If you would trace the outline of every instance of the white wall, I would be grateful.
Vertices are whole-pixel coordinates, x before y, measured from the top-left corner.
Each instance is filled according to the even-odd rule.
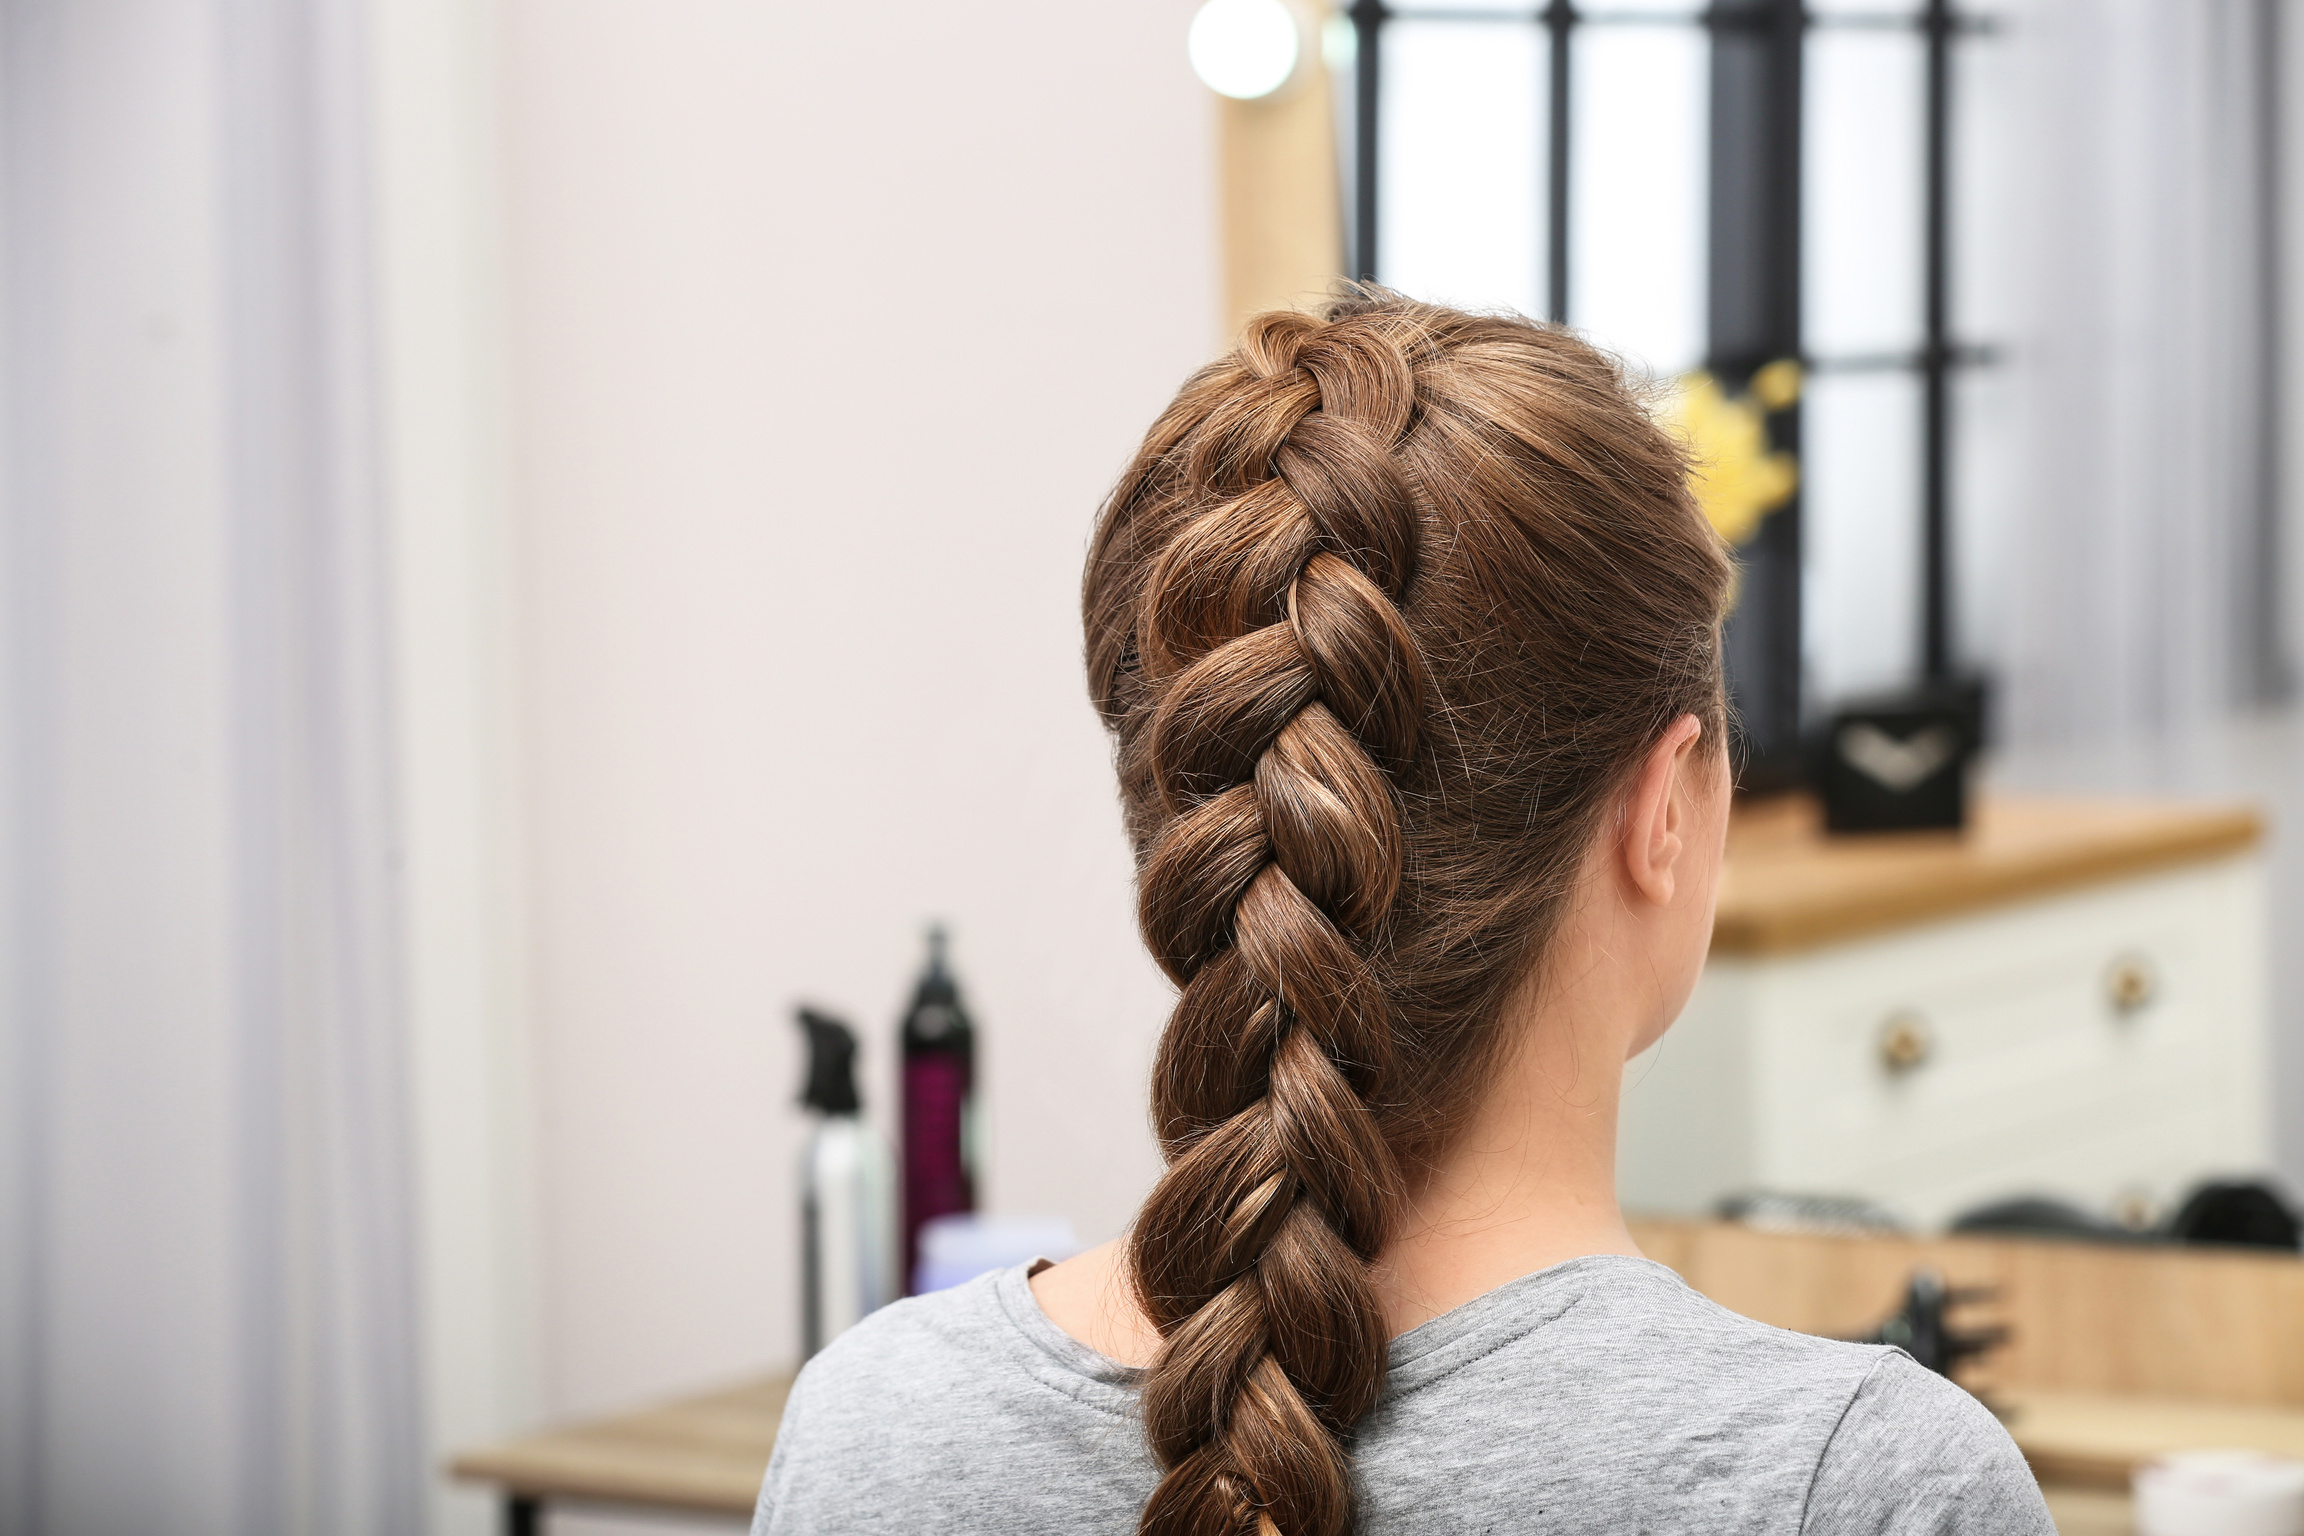
[[[1156,1168],[1142,1112],[1143,1073],[1168,995],[1138,948],[1104,745],[1080,682],[1075,586],[1092,508],[1154,412],[1215,339],[1208,103],[1182,59],[1190,0],[793,6],[748,0],[509,0],[504,47],[515,451],[526,678],[532,953],[541,1137],[544,1410],[596,1411],[788,1360],[796,1349],[797,998],[851,1011],[879,1075],[928,919],[947,917],[982,1030],[990,1208],[1064,1215],[1090,1240],[1117,1230]]]

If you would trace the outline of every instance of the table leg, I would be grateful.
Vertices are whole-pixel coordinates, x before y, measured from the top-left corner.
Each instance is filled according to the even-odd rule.
[[[542,1536],[543,1528],[541,1499],[531,1495],[507,1493],[504,1505],[504,1529],[507,1536]]]

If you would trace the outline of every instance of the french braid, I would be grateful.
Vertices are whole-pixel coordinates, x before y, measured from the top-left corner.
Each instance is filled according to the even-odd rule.
[[[1086,603],[1092,682],[1120,742],[1119,766],[1139,861],[1139,919],[1149,948],[1181,991],[1154,1068],[1153,1121],[1169,1166],[1134,1225],[1129,1253],[1140,1302],[1164,1340],[1143,1387],[1143,1423],[1165,1476],[1141,1517],[1147,1536],[1340,1536],[1353,1525],[1350,1432],[1380,1395],[1388,1341],[1371,1274],[1416,1168],[1462,1111],[1460,1079],[1497,1047],[1482,1026],[1541,941],[1614,774],[1678,712],[1719,713],[1715,634],[1726,568],[1681,489],[1679,456],[1630,401],[1608,363],[1560,332],[1373,295],[1345,299],[1320,318],[1284,311],[1252,320],[1237,351],[1188,382],[1107,504],[1090,561]],[[1665,591],[1624,598],[1629,641],[1567,630],[1592,678],[1562,677],[1539,698],[1530,682],[1558,658],[1509,606],[1566,584],[1583,607],[1654,575],[1663,566]],[[1547,520],[1566,553],[1554,570],[1526,536],[1529,519]],[[1653,547],[1628,570],[1602,570],[1641,542]]]

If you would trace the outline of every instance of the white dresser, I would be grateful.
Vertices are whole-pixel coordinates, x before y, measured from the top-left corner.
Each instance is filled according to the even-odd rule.
[[[1660,1213],[1708,1212],[1723,1195],[1752,1190],[1864,1197],[1925,1228],[1990,1199],[2052,1194],[2102,1214],[2163,1211],[2206,1175],[2263,1173],[2270,1161],[2264,901],[2257,818],[2245,810],[2078,802],[1984,800],[1968,833],[1822,838],[1810,807],[1789,801],[1738,816],[1711,958],[1689,1009],[1658,1046],[1628,1068],[1618,1177],[1627,1209]]]

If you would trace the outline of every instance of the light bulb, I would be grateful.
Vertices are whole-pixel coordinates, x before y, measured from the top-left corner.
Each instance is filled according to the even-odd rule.
[[[1187,41],[1190,60],[1196,74],[1209,88],[1225,96],[1245,100],[1268,96],[1283,87],[1295,73],[1302,47],[1297,20],[1283,0],[1206,0],[1192,20]]]

